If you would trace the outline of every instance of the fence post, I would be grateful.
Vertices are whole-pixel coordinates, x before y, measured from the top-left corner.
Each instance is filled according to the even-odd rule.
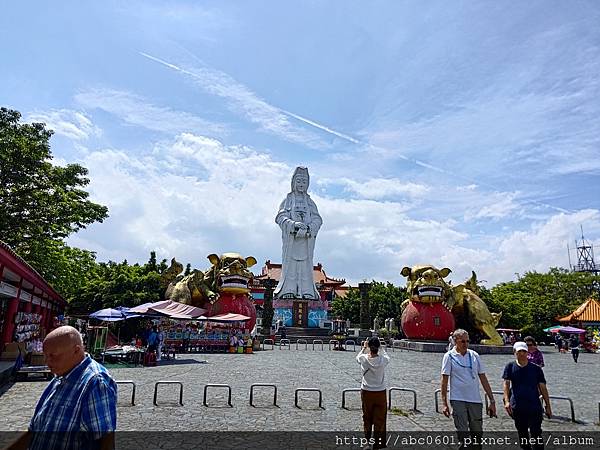
[[[298,347],[299,343],[304,343],[305,345],[305,350],[307,350],[307,348],[308,344],[306,339],[297,339],[296,344],[296,350],[298,350]]]
[[[392,387],[390,388],[389,389],[388,410],[392,410],[392,392],[395,391],[408,392],[412,393],[413,397],[413,406],[412,410],[414,411],[418,411],[417,406],[417,393],[414,389],[396,387]]]
[[[362,390],[359,388],[351,388],[347,389],[344,389],[342,392],[342,403],[341,408],[346,409],[347,409],[345,405],[346,399],[346,393],[349,392],[359,392]]]
[[[179,385],[180,389],[179,403],[181,407],[182,405],[183,407],[183,383],[178,381],[170,381],[163,380],[155,382],[154,397],[153,402],[155,406],[158,406],[157,401],[158,387],[160,384],[164,384]]]
[[[305,392],[318,392],[319,394],[319,407],[320,409],[324,409],[322,406],[322,393],[320,389],[314,388],[298,388],[296,389],[295,390],[295,407],[301,409],[298,405],[298,393],[302,391]]]
[[[356,349],[356,342],[353,340],[346,340],[344,344],[346,347],[347,349],[350,342],[351,344],[352,342],[353,347],[353,351],[357,350]]]
[[[274,389],[273,405],[277,407],[278,407],[277,402],[277,386],[274,384],[269,384],[255,383],[257,384],[252,384],[250,388],[250,396],[249,403],[250,401],[250,406],[255,407],[253,403],[253,392],[255,387],[273,387]]]
[[[132,385],[132,387],[131,406],[135,406],[135,402],[136,386],[135,382],[131,380],[123,380],[119,381],[116,381],[117,386],[121,384],[124,385]]]
[[[230,386],[226,384],[208,384],[204,386],[203,401],[203,405],[207,407],[209,407],[206,400],[207,400],[207,393],[208,387],[212,387],[227,388],[228,390],[228,405],[229,407],[233,407],[231,400],[232,397],[231,386]]]

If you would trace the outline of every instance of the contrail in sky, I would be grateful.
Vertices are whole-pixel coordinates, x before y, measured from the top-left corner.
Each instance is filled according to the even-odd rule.
[[[320,130],[345,140],[353,144],[360,145],[376,150],[388,153],[390,149],[383,148],[360,140],[314,121],[291,112],[269,104],[258,98],[243,85],[238,85],[244,89],[242,98],[236,98],[234,93],[224,94],[215,92],[215,90],[210,90],[211,93],[227,97],[234,98],[241,103],[249,101],[262,104],[271,111],[278,112],[286,116],[291,117]],[[446,174],[454,178],[478,185],[486,187],[497,192],[502,192],[503,190],[481,180],[475,180],[458,173],[415,159],[407,157],[396,151],[393,155],[418,166],[430,170]],[[191,71],[178,66],[143,52],[138,52],[143,56],[153,61],[184,74],[188,75],[201,82],[205,81],[203,77]],[[521,205],[528,204],[534,204],[558,211],[564,213],[572,213],[572,211],[535,200],[514,200]],[[236,82],[232,78],[224,74],[232,82]],[[217,91],[222,92],[223,88]],[[254,97],[249,98],[249,94]]]

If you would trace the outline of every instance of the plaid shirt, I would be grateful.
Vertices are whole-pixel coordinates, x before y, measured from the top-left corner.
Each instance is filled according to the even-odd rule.
[[[32,439],[29,448],[34,450],[73,449],[92,449],[99,444],[98,440],[107,433],[115,431],[117,416],[116,412],[117,386],[106,369],[88,356],[65,376],[54,378],[46,388],[37,404],[29,429],[32,433]]]

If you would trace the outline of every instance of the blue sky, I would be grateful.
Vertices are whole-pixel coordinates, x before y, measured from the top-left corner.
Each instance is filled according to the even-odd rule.
[[[56,164],[78,162],[89,169],[91,198],[109,207],[111,218],[71,237],[69,243],[96,251],[100,260],[145,261],[153,248],[161,259],[175,257],[203,270],[207,254],[234,251],[255,256],[261,265],[266,260],[281,261],[280,231],[274,221],[275,211],[289,189],[290,176],[297,165],[308,165],[311,176],[310,192],[325,220],[315,248],[315,263],[322,262],[329,274],[355,283],[367,278],[405,284],[399,273],[403,266],[425,263],[452,268],[452,282],[460,282],[473,270],[490,285],[515,278],[515,273],[568,265],[566,248],[580,235],[580,224],[591,241],[600,242],[600,130],[600,5],[596,2],[453,2],[298,2],[257,1],[239,2],[6,2],[0,10],[0,104],[22,111],[25,121],[43,121],[56,132],[51,142]]]

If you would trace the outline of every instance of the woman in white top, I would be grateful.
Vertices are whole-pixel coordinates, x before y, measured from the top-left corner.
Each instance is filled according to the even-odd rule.
[[[386,447],[386,435],[387,403],[385,373],[385,369],[391,359],[387,354],[384,349],[380,349],[380,340],[376,337],[372,337],[365,341],[361,350],[356,358],[361,367],[362,373],[361,392],[364,432],[368,442],[373,444],[373,449],[378,449]]]

